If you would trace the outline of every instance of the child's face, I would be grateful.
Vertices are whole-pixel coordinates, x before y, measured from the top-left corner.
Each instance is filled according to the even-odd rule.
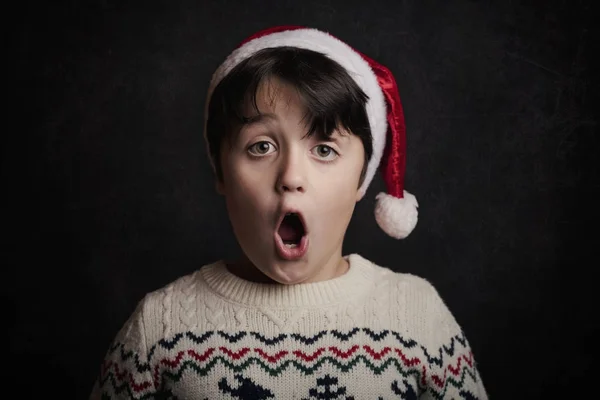
[[[282,284],[306,283],[330,279],[338,275],[342,261],[342,242],[356,203],[360,198],[359,181],[364,161],[364,150],[361,140],[352,134],[335,132],[330,140],[322,141],[317,134],[307,137],[307,125],[304,119],[305,111],[300,98],[293,87],[274,79],[258,87],[257,100],[260,118],[252,107],[247,107],[245,115],[258,116],[242,127],[239,135],[223,143],[221,155],[223,181],[218,183],[218,191],[224,195],[233,229],[240,245],[248,260],[267,277]],[[302,241],[295,245],[284,245],[282,238],[287,235],[280,230],[282,217],[290,210],[300,213],[304,224]]]

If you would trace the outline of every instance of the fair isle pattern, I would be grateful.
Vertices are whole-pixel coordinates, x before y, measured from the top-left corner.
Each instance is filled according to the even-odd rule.
[[[202,333],[182,332],[160,341],[150,348],[146,359],[117,341],[111,348],[102,366],[100,383],[104,399],[112,399],[111,395],[132,399],[179,398],[177,393],[196,393],[205,398],[265,399],[270,398],[327,399],[348,399],[379,398],[416,399],[420,397],[436,399],[454,398],[461,399],[479,399],[468,388],[478,384],[479,378],[475,363],[465,335],[461,332],[440,348],[430,351],[416,341],[390,330],[374,331],[368,328],[354,328],[346,332],[335,330],[322,331],[310,336],[293,333],[283,333],[270,338],[258,332],[241,332],[207,331]],[[206,393],[199,393],[197,388],[206,388]],[[281,385],[281,376],[285,376],[285,384]]]
[[[295,285],[265,285],[245,281],[230,273],[223,261],[210,264],[145,296],[117,335],[104,360],[90,398],[94,400],[151,399],[208,399],[212,400],[252,399],[353,400],[364,399],[488,399],[466,336],[433,286],[421,277],[393,272],[354,254],[347,257],[350,268],[344,275],[327,281]]]

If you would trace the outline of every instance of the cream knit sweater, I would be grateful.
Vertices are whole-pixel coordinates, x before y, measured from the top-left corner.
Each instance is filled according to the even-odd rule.
[[[350,267],[345,275],[328,281],[288,286],[252,283],[241,279],[230,273],[221,261],[208,265],[146,296],[118,334],[108,351],[92,393],[91,399],[345,399],[488,399],[467,339],[434,287],[424,279],[408,274],[395,273],[354,254],[347,257]]]

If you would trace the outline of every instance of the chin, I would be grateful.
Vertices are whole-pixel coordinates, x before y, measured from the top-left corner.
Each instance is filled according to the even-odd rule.
[[[308,267],[308,262],[303,260],[296,261],[292,262],[286,261],[271,260],[265,269],[260,269],[262,273],[275,282],[284,285],[290,285],[302,283],[313,277]]]

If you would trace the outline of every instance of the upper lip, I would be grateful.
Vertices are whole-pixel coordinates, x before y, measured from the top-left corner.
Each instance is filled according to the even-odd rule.
[[[279,218],[277,222],[276,229],[279,230],[279,226],[280,227],[283,220],[287,214],[296,214],[302,224],[304,231],[304,235],[308,234],[308,228],[304,217],[301,211],[296,208],[292,207],[286,207],[281,210]]]

